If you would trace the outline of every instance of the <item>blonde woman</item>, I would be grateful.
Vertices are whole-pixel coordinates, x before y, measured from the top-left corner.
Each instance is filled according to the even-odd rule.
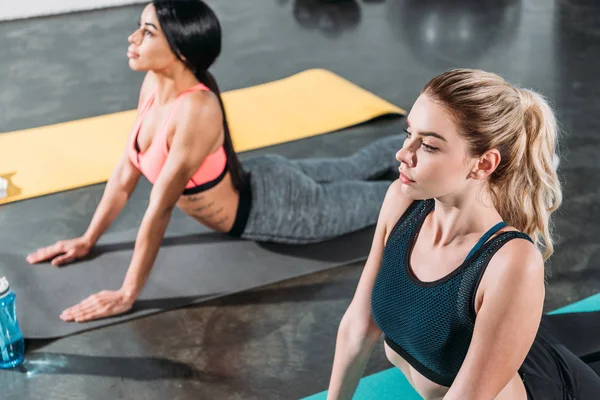
[[[382,207],[370,254],[353,299],[340,324],[329,390],[329,399],[348,399],[352,396],[371,352],[381,333],[385,335],[385,350],[389,360],[403,372],[410,383],[425,399],[463,400],[596,399],[600,397],[600,378],[583,362],[552,338],[541,322],[544,298],[544,262],[554,252],[549,218],[562,202],[561,189],[553,163],[557,138],[557,125],[552,110],[540,95],[532,91],[515,87],[496,75],[478,70],[452,70],[435,77],[425,87],[408,116],[408,137],[397,154],[400,165],[400,178],[389,189]]]

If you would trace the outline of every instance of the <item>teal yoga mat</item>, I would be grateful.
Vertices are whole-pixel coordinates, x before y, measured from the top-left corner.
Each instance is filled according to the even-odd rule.
[[[392,368],[379,372],[361,379],[353,400],[390,400],[394,399],[411,400],[422,400],[422,397],[417,394],[408,382],[401,371],[396,368]],[[600,311],[600,293],[550,312],[547,314],[559,314],[581,312],[589,312]],[[304,400],[326,400],[327,392],[325,391],[303,399]]]
[[[559,314],[579,312],[589,312],[600,311],[600,293],[597,294],[571,304],[560,308],[550,312],[547,314]]]
[[[352,399],[369,400],[395,399],[410,400],[422,400],[422,398],[410,385],[400,370],[396,368],[392,368],[363,378],[360,382],[355,395]],[[326,400],[327,396],[327,392],[325,391],[306,398],[303,400]]]

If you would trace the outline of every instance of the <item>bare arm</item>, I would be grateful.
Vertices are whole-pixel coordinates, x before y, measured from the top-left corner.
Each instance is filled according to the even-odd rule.
[[[401,184],[397,181],[390,186],[382,207],[373,240],[372,247],[352,301],[343,317],[339,327],[332,371],[328,393],[328,399],[351,399],[354,393],[375,345],[381,333],[372,316],[371,309],[371,295],[376,278],[379,271],[386,240],[389,233],[389,229],[408,207],[410,203],[409,199],[404,198],[400,191]]]
[[[222,128],[222,120],[218,102],[207,93],[201,92],[189,96],[180,107],[180,119],[176,128],[165,165],[153,187],[150,197],[150,201],[139,230],[132,259],[123,284],[122,289],[128,297],[135,298],[139,295],[149,275],[158,252],[162,240],[171,217],[171,213],[189,180],[202,164],[206,157],[218,142]]]
[[[140,172],[133,166],[125,153],[121,158],[117,166],[114,170],[106,185],[104,192],[88,228],[83,236],[88,243],[90,247],[93,247],[100,237],[111,225],[127,203],[140,177]]]
[[[73,261],[80,257],[85,256],[96,243],[103,233],[109,228],[126,204],[138,181],[141,173],[130,163],[126,148],[108,180],[104,192],[86,232],[79,238],[59,241],[53,245],[39,249],[27,257],[27,262],[36,263],[51,260],[54,266],[59,266]],[[153,76],[148,72],[141,89],[138,104],[138,109],[145,103],[153,85]]]
[[[83,237],[93,246],[101,236],[110,226],[114,220],[123,209],[130,197],[141,175],[140,171],[131,163],[128,157],[128,149],[125,149],[123,154],[107,183],[104,193],[90,224],[86,232]],[[154,78],[152,72],[148,72],[145,77],[141,88],[138,103],[138,111],[145,104],[154,86]]]
[[[454,383],[443,400],[493,400],[515,375],[522,364],[534,340],[541,319],[544,299],[544,269],[541,254],[531,243],[517,239],[508,243],[496,253],[488,267],[482,303],[477,315],[473,337],[468,353]]]
[[[222,130],[222,119],[218,102],[208,93],[194,93],[185,99],[178,110],[177,123],[167,159],[153,187],[150,197],[150,201],[138,232],[133,256],[121,288],[115,291],[106,290],[95,294],[63,312],[60,317],[66,321],[82,322],[104,317],[120,314],[130,309],[144,286],[152,268],[173,210],[187,183],[216,144]]]

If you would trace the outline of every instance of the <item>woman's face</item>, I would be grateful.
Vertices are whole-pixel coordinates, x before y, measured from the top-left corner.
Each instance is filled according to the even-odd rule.
[[[145,7],[142,13],[139,23],[139,28],[128,37],[129,45],[127,53],[130,68],[136,71],[163,70],[171,66],[179,61],[171,49],[162,31],[156,15],[154,6],[150,4]]]
[[[408,126],[408,134],[402,148],[397,152],[397,160],[401,162],[399,169],[403,192],[411,199],[420,199],[439,198],[447,195],[460,192],[468,183],[475,160],[468,156],[466,141],[459,136],[457,128],[450,115],[441,105],[433,101],[425,95],[421,95],[414,104],[407,118]]]

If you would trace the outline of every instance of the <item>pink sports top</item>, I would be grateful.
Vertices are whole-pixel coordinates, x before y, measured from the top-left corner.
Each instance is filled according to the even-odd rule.
[[[137,140],[138,134],[146,113],[154,101],[156,91],[151,95],[143,106],[135,123],[127,145],[129,158],[133,164],[153,185],[160,174],[168,156],[167,127],[177,108],[187,94],[200,90],[209,90],[204,84],[198,84],[182,93],[177,97],[163,126],[159,128],[148,149],[141,153]],[[183,194],[193,194],[207,190],[217,185],[225,176],[227,172],[227,158],[222,145],[218,150],[207,156],[200,167],[186,184]]]

